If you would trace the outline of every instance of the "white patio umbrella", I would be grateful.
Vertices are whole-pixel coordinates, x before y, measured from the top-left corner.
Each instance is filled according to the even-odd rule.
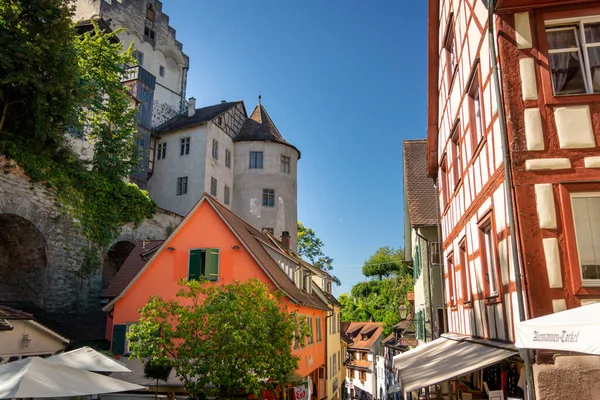
[[[46,360],[76,368],[88,371],[97,372],[126,372],[131,373],[132,371],[114,359],[91,348],[86,346],[81,348],[49,357]]]
[[[531,349],[543,349],[574,352],[589,354],[600,355],[600,338],[598,334],[600,330],[600,303],[592,304],[520,322],[516,323],[516,347]]]
[[[88,395],[120,392],[134,390],[143,390],[145,387],[72,367],[51,362],[38,357],[29,358],[5,364],[0,366],[0,399],[27,398],[47,398]]]

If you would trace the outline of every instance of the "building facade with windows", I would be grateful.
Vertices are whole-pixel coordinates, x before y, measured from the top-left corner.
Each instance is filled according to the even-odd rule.
[[[415,328],[419,344],[433,340],[445,332],[446,320],[443,297],[443,279],[440,258],[439,233],[438,228],[437,195],[434,181],[427,176],[427,140],[405,140],[403,146],[404,184],[405,260],[412,262],[414,283],[414,310],[413,308]]]
[[[444,0],[429,2],[429,65],[428,172],[438,180],[446,297],[450,331],[486,339],[514,342],[514,324],[522,318],[534,318],[600,300],[600,242],[594,238],[600,230],[600,200],[597,183],[600,179],[600,10],[597,1],[498,0],[495,9],[489,12],[486,1]],[[583,359],[577,356],[536,353],[531,382],[539,398],[592,398],[588,388],[557,388],[556,381],[575,373],[598,373]],[[520,397],[518,388],[502,387],[506,394]],[[520,283],[523,289],[522,301],[517,290]],[[486,34],[491,23],[491,35]]]
[[[125,262],[103,294],[108,304],[103,308],[107,315],[107,339],[112,343],[111,352],[118,354],[128,354],[126,334],[130,326],[138,321],[140,308],[146,304],[151,296],[157,295],[166,300],[175,299],[179,288],[178,281],[182,279],[196,279],[200,276],[206,277],[208,285],[221,285],[255,278],[265,283],[273,290],[281,291],[289,311],[306,317],[310,334],[304,340],[290,343],[294,353],[299,357],[299,364],[296,374],[306,380],[319,400],[327,396],[327,374],[326,345],[327,339],[326,318],[333,311],[324,299],[332,295],[318,287],[311,277],[311,268],[290,252],[284,236],[281,241],[268,234],[264,234],[254,228],[210,195],[205,194],[165,241],[141,241]]]
[[[369,400],[378,399],[378,380],[377,357],[383,354],[383,348],[382,346],[384,323],[374,322],[342,322],[341,328],[346,335],[353,342],[347,346],[345,362],[346,372],[346,390],[348,399]]]

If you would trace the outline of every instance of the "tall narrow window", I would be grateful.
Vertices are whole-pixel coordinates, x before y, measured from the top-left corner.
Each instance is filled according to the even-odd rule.
[[[321,322],[321,318],[317,316],[316,319],[316,339],[317,343],[321,342],[322,341]]]
[[[165,75],[165,67],[161,65],[159,67],[159,75],[162,77],[166,76]]]
[[[138,65],[143,66],[144,57],[144,53],[138,50],[134,50],[133,54],[138,63]]]
[[[470,275],[470,269],[469,269],[467,252],[466,243],[466,238],[463,238],[459,245],[459,249],[460,265],[461,275],[462,299],[463,303],[471,303],[472,299],[472,289]]]
[[[225,154],[225,165],[227,168],[231,168],[231,151],[228,149],[226,149]]]
[[[309,345],[313,344],[313,320],[311,316],[308,316],[307,318],[307,322],[309,330],[308,337],[308,343]]]
[[[441,178],[440,176],[441,184],[441,195],[443,204],[442,209],[443,209],[448,205],[449,197],[449,183],[448,174],[447,157],[445,153],[440,164],[440,168]]]
[[[218,141],[215,139],[213,139],[212,144],[212,155],[213,159],[218,160],[219,146]]]
[[[440,264],[440,249],[439,242],[431,242],[430,245],[430,262],[433,264]]]
[[[471,143],[473,151],[475,150],[483,138],[484,134],[484,125],[481,106],[481,97],[479,81],[479,69],[477,68],[474,73],[471,84],[469,88],[469,104],[470,122],[469,120],[470,129]]]
[[[453,182],[455,190],[460,183],[462,178],[462,168],[460,144],[460,130],[459,126],[460,122],[457,122],[453,133],[451,138],[452,154],[452,169],[454,182]]]
[[[146,16],[147,20],[152,21],[154,21],[154,12],[152,4],[148,4],[147,9],[147,14]]]
[[[274,189],[263,189],[263,198],[262,205],[265,206],[270,207],[274,207]]]
[[[211,184],[210,191],[211,195],[216,197],[217,195],[217,179],[213,177],[211,177]]]
[[[189,155],[190,149],[190,137],[186,137],[188,138],[184,138],[180,139],[180,155]]]
[[[177,187],[176,194],[178,195],[182,195],[187,194],[188,186],[188,178],[186,175],[185,177],[181,177],[177,178]]]
[[[160,160],[164,159],[166,158],[167,144],[166,142],[162,142],[164,143],[159,143],[157,147],[157,159]]]
[[[446,65],[447,73],[448,89],[453,78],[455,72],[457,68],[457,56],[455,42],[454,34],[453,17],[451,16],[448,26],[446,36],[444,43],[444,47],[446,56]]]
[[[281,172],[289,174],[290,172],[290,157],[284,156],[282,154],[281,159]]]
[[[226,205],[230,205],[230,187],[226,185],[224,187],[224,202]]]
[[[447,259],[447,272],[448,294],[449,305],[453,307],[456,306],[456,300],[455,279],[454,256],[451,252]]]
[[[572,193],[571,196],[574,224],[579,264],[581,272],[581,277],[583,286],[600,286],[600,192],[587,193]]]
[[[263,152],[254,151],[250,151],[250,159],[249,168],[252,169],[263,169]]]
[[[492,226],[491,216],[479,225],[481,242],[482,244],[482,269],[485,273],[485,279],[487,291],[486,295],[489,297],[498,296],[498,284],[496,260],[496,248],[495,237]]]

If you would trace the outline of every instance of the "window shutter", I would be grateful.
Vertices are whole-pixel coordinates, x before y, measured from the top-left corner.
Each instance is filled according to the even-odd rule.
[[[126,331],[126,325],[114,325],[113,330],[112,348],[112,352],[116,354],[124,354],[125,349]]]
[[[191,250],[190,252],[189,259],[188,280],[198,280],[201,274],[202,260],[202,250]]]
[[[204,273],[207,280],[212,281],[218,281],[219,275],[219,249],[206,249],[206,264]]]

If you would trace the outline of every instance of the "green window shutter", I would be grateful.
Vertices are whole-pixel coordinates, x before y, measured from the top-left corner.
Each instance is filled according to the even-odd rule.
[[[198,280],[201,274],[202,264],[202,250],[191,250],[189,256],[188,280]]]
[[[126,330],[126,325],[113,325],[112,352],[116,354],[123,354],[125,350]]]
[[[206,249],[206,262],[204,274],[206,279],[210,281],[218,281],[219,275],[219,249]]]

